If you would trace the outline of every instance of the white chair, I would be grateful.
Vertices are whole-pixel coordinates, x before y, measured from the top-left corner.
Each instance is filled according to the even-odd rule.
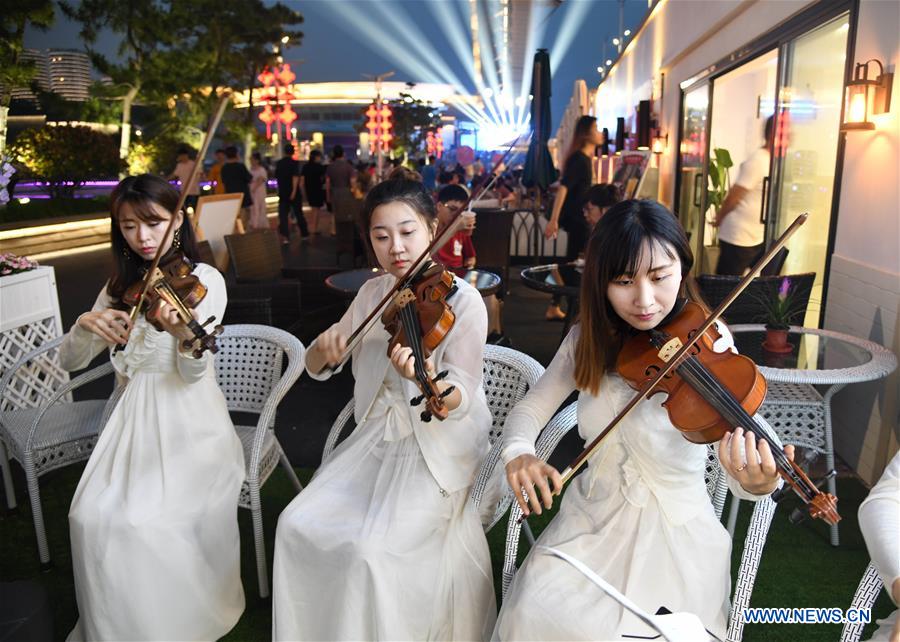
[[[18,461],[24,469],[41,565],[46,570],[51,564],[43,517],[38,480],[41,475],[61,467],[87,459],[93,450],[98,434],[116,403],[120,390],[108,399],[73,401],[71,393],[80,386],[112,373],[113,369],[110,362],[84,372],[70,380],[68,373],[60,367],[58,359],[59,347],[65,337],[58,337],[42,344],[21,357],[5,371],[0,381],[0,459],[8,508],[16,508],[15,492],[8,461],[10,457]]]
[[[871,609],[884,585],[873,563],[871,561],[865,570],[853,597],[849,609]],[[843,627],[840,642],[859,642],[865,623],[854,623],[846,622]]]
[[[228,325],[217,339],[219,349],[215,359],[216,378],[225,397],[229,411],[259,414],[256,426],[234,426],[243,446],[246,475],[240,494],[239,505],[251,511],[253,526],[260,596],[264,598],[269,595],[268,577],[260,495],[260,490],[279,462],[299,493],[302,486],[274,433],[274,425],[277,406],[302,372],[304,347],[293,335],[273,327],[257,325]]]
[[[544,372],[544,368],[531,357],[515,350],[487,343],[484,350],[483,375],[483,385],[493,420],[489,435],[492,447],[484,461],[473,485],[471,499],[477,508],[492,486],[493,477],[499,458],[502,432],[506,417],[515,404],[523,398]],[[351,399],[336,419],[327,438],[322,457],[323,462],[328,458],[335,448],[344,428],[353,414],[354,400]],[[508,490],[498,501],[488,525],[484,530],[489,530],[503,516],[513,496]]]
[[[728,642],[740,642],[743,630],[742,613],[749,603],[762,552],[776,505],[769,497],[756,503],[745,541],[732,601],[727,637]],[[577,402],[567,406],[553,417],[541,433],[536,444],[536,457],[546,461],[566,433],[577,425]],[[512,502],[507,525],[506,547],[502,572],[502,597],[505,598],[515,574],[519,540],[522,526],[519,522],[522,512],[517,502]],[[707,451],[705,481],[717,517],[721,517],[727,490],[726,475],[719,465],[713,445],[709,445]]]

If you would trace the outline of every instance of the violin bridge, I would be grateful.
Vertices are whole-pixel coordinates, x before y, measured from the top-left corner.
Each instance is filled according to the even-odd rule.
[[[662,346],[658,353],[658,356],[663,362],[668,363],[681,348],[683,345],[682,341],[677,337],[673,337]]]

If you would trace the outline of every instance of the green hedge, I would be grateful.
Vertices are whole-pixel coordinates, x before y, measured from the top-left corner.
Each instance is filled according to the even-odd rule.
[[[106,216],[109,212],[109,204],[110,200],[108,196],[101,196],[93,198],[67,199],[34,199],[27,203],[21,203],[14,199],[4,207],[0,207],[0,224],[36,221],[45,219],[96,213],[99,216]]]

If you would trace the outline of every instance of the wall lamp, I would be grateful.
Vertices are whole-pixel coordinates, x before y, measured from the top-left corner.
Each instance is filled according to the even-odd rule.
[[[665,152],[668,142],[668,134],[663,134],[657,129],[657,133],[652,139],[651,149],[652,153],[659,155]]]
[[[858,130],[875,130],[875,124],[869,119],[873,115],[883,114],[890,111],[890,104],[893,73],[885,73],[882,63],[875,58],[864,63],[855,64],[854,78],[847,85],[845,89],[844,121],[841,126],[841,131]],[[869,67],[870,63],[876,63],[879,68],[879,75],[875,78],[869,79]]]

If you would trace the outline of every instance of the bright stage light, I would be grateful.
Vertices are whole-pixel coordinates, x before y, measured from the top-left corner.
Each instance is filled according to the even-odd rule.
[[[483,90],[482,95],[487,98],[491,98],[493,95],[493,90],[488,87]]]
[[[483,127],[479,130],[477,138],[477,147],[481,150],[496,150],[508,145],[525,131],[529,128],[526,127],[522,128],[506,125],[491,124]]]

